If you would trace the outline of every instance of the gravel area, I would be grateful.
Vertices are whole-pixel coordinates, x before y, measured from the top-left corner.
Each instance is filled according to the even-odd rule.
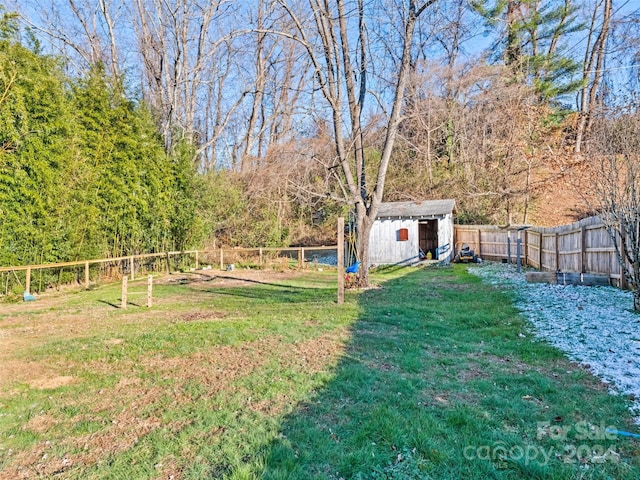
[[[468,271],[498,288],[512,290],[515,300],[515,305],[533,325],[532,333],[564,351],[569,358],[586,366],[597,376],[610,386],[612,394],[628,394],[633,400],[632,411],[636,417],[636,422],[640,424],[640,314],[633,312],[633,293],[610,287],[567,286],[531,283],[526,282],[524,273],[517,274],[515,266],[488,262],[483,264],[470,266]]]

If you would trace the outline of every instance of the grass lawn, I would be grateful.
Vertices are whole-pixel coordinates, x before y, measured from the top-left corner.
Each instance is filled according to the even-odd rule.
[[[173,275],[154,285],[154,307],[119,309],[119,285],[108,285],[89,291],[56,295],[26,304],[0,304],[0,478],[146,479],[150,478],[315,479],[640,479],[639,441],[605,431],[606,427],[637,433],[624,398],[614,396],[585,370],[531,335],[527,323],[513,310],[509,296],[467,274],[463,265],[452,268],[386,269],[371,276],[381,288],[347,293],[344,306],[335,304],[335,272],[279,273],[212,272],[211,276]],[[129,290],[144,290],[145,281],[138,281]],[[145,296],[129,298],[143,306]]]

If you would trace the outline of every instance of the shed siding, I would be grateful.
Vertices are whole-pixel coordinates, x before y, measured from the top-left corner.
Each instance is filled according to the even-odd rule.
[[[379,219],[375,221],[370,234],[370,264],[413,264],[419,262],[419,239],[418,220],[402,218],[393,218],[391,219]],[[446,247],[439,256],[438,261],[451,261],[455,250],[454,241],[453,214],[438,216],[438,248]],[[408,231],[408,241],[398,241],[398,231],[405,227]]]
[[[417,220],[405,219],[381,219],[375,221],[370,234],[370,262],[373,264],[409,264],[419,262],[419,249],[418,226]],[[398,241],[398,230],[405,227],[408,231],[408,241]]]
[[[441,261],[450,261],[453,257],[455,249],[454,240],[453,214],[448,214],[438,220],[438,240],[439,246],[442,250],[438,259]],[[448,248],[443,248],[448,245]]]

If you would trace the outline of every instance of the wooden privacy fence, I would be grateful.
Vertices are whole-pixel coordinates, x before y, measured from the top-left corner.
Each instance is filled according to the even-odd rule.
[[[517,239],[521,241],[521,264],[531,266],[542,271],[553,271],[602,274],[609,275],[611,283],[622,288],[626,288],[626,280],[617,258],[615,246],[604,225],[598,217],[590,217],[569,225],[545,228],[541,227],[524,227],[514,226],[507,228],[483,225],[455,225],[454,236],[457,250],[462,243],[467,243],[483,259],[499,261],[508,260],[510,251],[511,260],[515,263]]]
[[[316,246],[312,247],[292,247],[286,248],[274,247],[252,248],[219,248],[203,250],[173,251],[88,260],[32,265],[0,267],[0,296],[14,291],[11,287],[18,283],[21,289],[30,293],[35,285],[35,291],[41,291],[51,286],[51,283],[34,285],[34,272],[48,270],[59,271],[57,286],[63,283],[79,283],[88,289],[91,283],[102,277],[116,277],[129,276],[132,281],[137,275],[152,271],[165,271],[170,274],[175,269],[185,270],[205,268],[218,268],[222,271],[235,264],[257,267],[292,267],[303,268],[306,262],[323,263],[327,261],[319,258],[337,250],[337,246]],[[72,281],[62,281],[64,270],[73,272]]]

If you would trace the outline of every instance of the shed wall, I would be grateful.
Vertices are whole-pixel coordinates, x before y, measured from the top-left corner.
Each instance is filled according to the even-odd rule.
[[[379,219],[375,221],[370,234],[370,264],[413,264],[419,262],[419,232],[417,219],[396,218],[392,219]],[[454,251],[453,240],[453,215],[449,214],[438,218],[438,243],[440,247],[448,246],[437,259],[441,260],[450,260]],[[404,228],[408,229],[408,241],[398,241],[398,231]]]
[[[455,249],[454,240],[454,231],[453,214],[448,214],[438,220],[438,235],[439,247],[441,252],[438,258],[441,261],[450,261],[453,257]]]
[[[373,264],[409,264],[419,262],[419,249],[418,226],[417,220],[405,219],[380,219],[375,221],[370,234],[370,262]],[[398,241],[398,231],[405,227],[408,231],[408,240],[404,241]]]

